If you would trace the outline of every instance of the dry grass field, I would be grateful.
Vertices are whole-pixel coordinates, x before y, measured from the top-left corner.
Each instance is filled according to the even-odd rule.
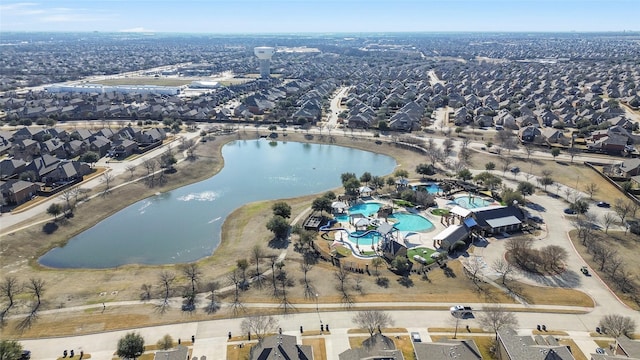
[[[621,231],[609,231],[607,234],[602,231],[594,231],[595,241],[600,243],[616,251],[616,255],[622,260],[626,271],[630,272],[631,276],[635,281],[636,285],[640,287],[640,269],[637,258],[640,253],[640,236],[629,232],[625,233]],[[605,271],[600,271],[600,263],[594,261],[592,254],[588,253],[586,248],[577,237],[577,231],[570,231],[570,237],[576,249],[589,265],[592,270],[597,273],[600,278],[608,284],[608,285],[624,303],[636,310],[640,310],[640,304],[636,302],[627,294],[621,292],[612,284]]]

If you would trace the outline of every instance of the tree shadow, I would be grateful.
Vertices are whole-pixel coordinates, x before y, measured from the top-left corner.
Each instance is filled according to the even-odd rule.
[[[412,279],[408,276],[401,276],[397,281],[399,284],[407,288],[413,287],[414,285],[414,283]]]
[[[55,232],[59,227],[57,223],[55,222],[48,222],[43,226],[42,231],[46,234],[51,234]]]
[[[268,243],[268,247],[275,249],[285,249],[289,246],[289,241],[286,239],[272,238]]]

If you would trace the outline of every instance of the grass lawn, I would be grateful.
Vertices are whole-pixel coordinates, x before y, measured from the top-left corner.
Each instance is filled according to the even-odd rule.
[[[411,360],[415,359],[412,341],[409,335],[403,335],[396,337],[392,337],[393,340],[397,349],[401,351],[405,360]]]
[[[580,349],[574,341],[575,340],[569,339],[560,339],[559,342],[560,345],[566,345],[570,347],[571,352],[575,359],[576,360],[589,360],[589,359]]]
[[[440,216],[447,215],[449,214],[449,210],[445,209],[438,208],[431,210],[431,212],[434,215]]]
[[[458,334],[457,339],[472,339],[476,344],[481,354],[483,359],[488,360],[492,360],[497,358],[491,356],[491,352],[490,350],[493,345],[495,341],[495,336],[476,336],[465,334]],[[447,336],[431,336],[433,343],[443,339],[453,339],[453,335],[449,335]]]
[[[325,338],[302,338],[302,345],[310,345],[313,350],[314,360],[327,360],[326,348],[325,343]]]
[[[408,250],[407,255],[410,261],[417,263],[413,258],[414,255],[418,255],[425,259],[426,260],[426,264],[424,265],[428,265],[434,263],[435,261],[432,257],[431,259],[431,254],[435,253],[436,251],[432,249],[424,247],[417,247]]]
[[[254,343],[244,343],[244,345],[241,349],[238,344],[231,345],[227,345],[227,360],[245,360],[249,358],[250,350]]]

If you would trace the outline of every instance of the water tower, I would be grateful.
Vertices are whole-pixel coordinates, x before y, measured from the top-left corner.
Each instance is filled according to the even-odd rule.
[[[255,47],[254,50],[254,54],[258,57],[260,64],[260,72],[261,78],[265,78],[265,79],[270,77],[270,61],[272,57],[275,52],[275,48],[271,47]]]

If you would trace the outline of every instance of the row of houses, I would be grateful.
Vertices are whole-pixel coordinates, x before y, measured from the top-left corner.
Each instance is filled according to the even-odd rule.
[[[144,129],[127,126],[117,130],[106,128],[95,131],[87,129],[78,129],[71,131],[59,128],[24,127],[14,132],[0,132],[0,155],[7,154],[14,160],[30,161],[38,156],[49,155],[59,159],[71,159],[80,156],[89,151],[94,152],[100,157],[109,156],[120,158],[124,158],[136,152],[141,148],[150,147],[161,143],[167,136],[167,132],[162,128],[154,128]],[[14,174],[1,173],[2,177],[10,176]]]
[[[505,360],[572,360],[576,359],[569,346],[560,343],[558,339],[550,335],[520,335],[512,328],[504,328],[497,331],[497,352],[500,359]],[[445,339],[432,342],[412,341],[413,353],[415,360],[480,360],[484,359],[477,345],[473,339]],[[249,359],[254,360],[279,359],[304,360],[314,360],[315,355],[311,346],[298,344],[295,336],[278,334],[264,338],[251,348]],[[339,354],[339,360],[384,360],[388,359],[403,360],[405,356],[390,337],[377,333],[363,341],[362,346],[358,348],[349,349]],[[609,351],[604,354],[595,353],[590,355],[590,360],[620,360],[627,359],[632,360],[640,358],[640,342],[631,340],[624,336],[617,339]]]

